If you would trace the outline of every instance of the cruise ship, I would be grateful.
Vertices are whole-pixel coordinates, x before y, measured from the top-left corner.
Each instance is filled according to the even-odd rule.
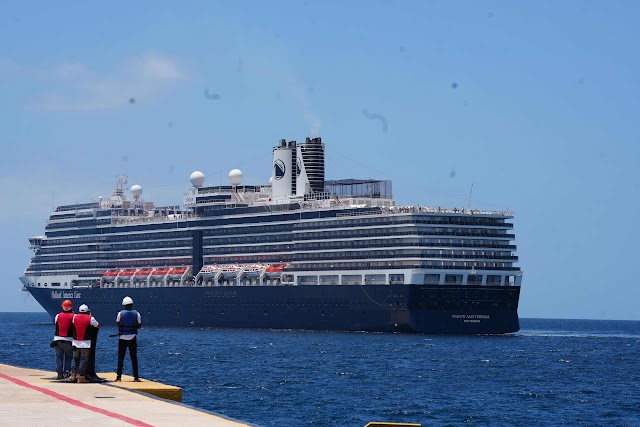
[[[182,205],[158,206],[142,197],[142,186],[127,187],[127,177],[118,177],[112,196],[86,203],[58,206],[48,219],[43,235],[29,238],[33,255],[21,279],[23,286],[53,318],[66,298],[76,306],[87,304],[98,321],[112,322],[124,296],[132,297],[147,326],[290,329],[424,333],[433,334],[500,334],[519,331],[518,308],[522,271],[518,268],[512,213],[440,207],[395,205],[390,181],[370,179],[325,180],[325,145],[320,138],[306,138],[304,143],[282,140],[273,148],[270,183],[246,186],[241,170],[231,169],[228,185],[206,185],[203,172],[193,171]]]

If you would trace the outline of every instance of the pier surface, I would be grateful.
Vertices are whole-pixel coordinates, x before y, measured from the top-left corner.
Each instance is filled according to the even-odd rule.
[[[29,426],[48,426],[52,425],[83,426],[91,425],[100,426],[173,426],[178,425],[236,427],[253,425],[226,418],[222,416],[151,396],[143,393],[158,390],[167,392],[164,398],[175,399],[178,388],[148,381],[136,383],[123,376],[123,382],[89,383],[78,384],[54,381],[55,373],[0,364],[0,425]],[[109,379],[111,374],[98,374]]]

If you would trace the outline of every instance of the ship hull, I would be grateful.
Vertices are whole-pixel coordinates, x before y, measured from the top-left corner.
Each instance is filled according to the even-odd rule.
[[[63,300],[70,299],[76,307],[86,303],[98,321],[104,324],[114,323],[124,297],[129,295],[135,302],[135,308],[141,313],[144,326],[280,329],[425,333],[430,334],[501,334],[519,331],[519,324],[517,312],[520,288],[516,286],[448,286],[404,285],[249,286],[129,288],[82,288],[70,290],[56,290],[30,287],[26,288],[53,318],[59,311]]]

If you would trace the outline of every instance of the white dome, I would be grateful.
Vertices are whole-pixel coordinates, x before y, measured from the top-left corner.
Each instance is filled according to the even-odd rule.
[[[273,182],[273,176],[269,178],[269,184],[271,185]]]
[[[191,182],[194,187],[199,188],[203,186],[205,180],[205,176],[202,172],[198,171],[194,171],[190,176],[190,180]]]
[[[139,185],[133,185],[130,189],[130,191],[133,197],[135,198],[139,198],[141,195],[143,191],[142,187]]]
[[[236,186],[241,184],[243,177],[243,173],[238,169],[234,169],[229,172],[229,179],[232,185]]]

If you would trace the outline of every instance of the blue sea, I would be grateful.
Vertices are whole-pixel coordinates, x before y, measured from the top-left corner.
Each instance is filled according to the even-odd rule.
[[[425,425],[498,425],[521,426],[539,425],[640,426],[640,322],[612,321],[521,319],[521,332],[504,336],[435,336],[374,333],[315,332],[294,330],[251,330],[143,328],[138,336],[141,377],[183,387],[183,403],[263,426],[362,426],[371,421],[416,422]],[[49,346],[54,331],[46,313],[0,313],[1,329],[0,362],[25,367],[55,370],[53,350]],[[117,339],[107,337],[116,332],[109,319],[97,319],[103,323],[98,341],[97,366],[99,372],[116,371]],[[124,374],[132,373],[127,359]]]

